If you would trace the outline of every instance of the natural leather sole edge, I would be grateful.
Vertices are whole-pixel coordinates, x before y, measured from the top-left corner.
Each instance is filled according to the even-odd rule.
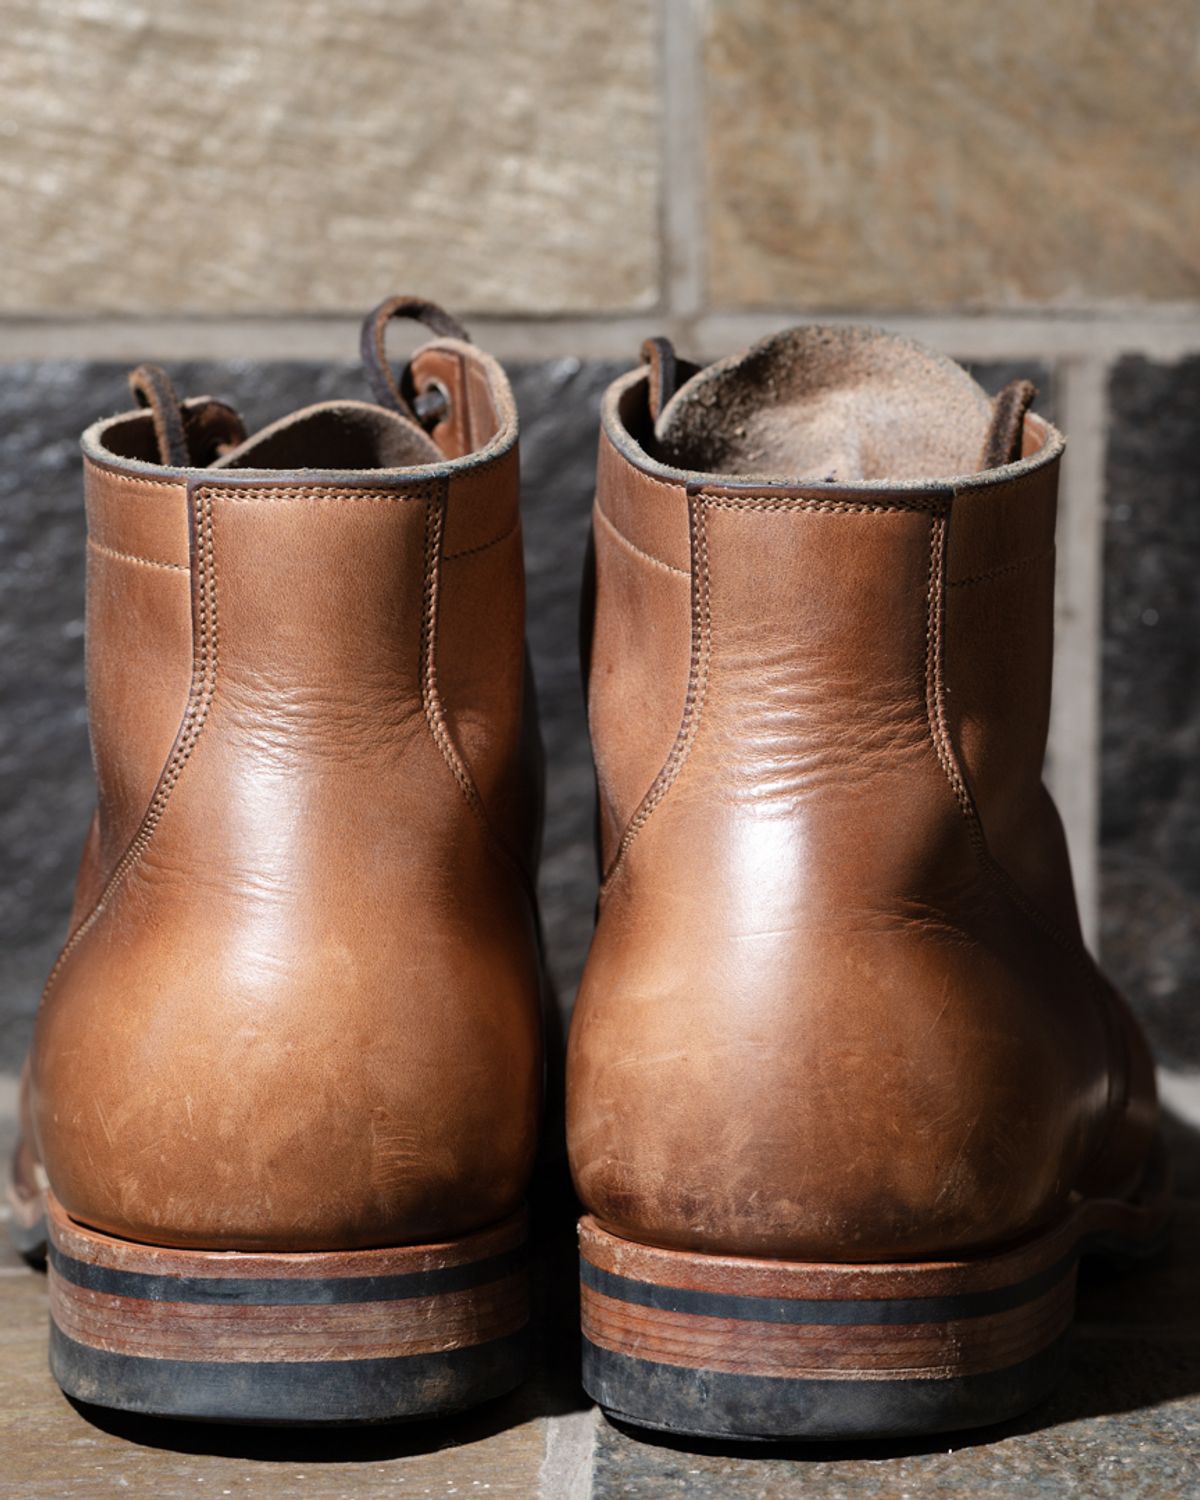
[[[881,1264],[817,1264],[678,1251],[622,1239],[586,1215],[580,1223],[584,1388],[611,1416],[635,1425],[704,1437],[738,1440],[819,1440],[909,1436],[987,1425],[1015,1416],[1045,1398],[1065,1370],[1080,1255],[1140,1256],[1155,1252],[1164,1238],[1169,1192],[1165,1167],[1159,1157],[1136,1202],[1091,1201],[1078,1204],[1058,1226],[1008,1251],[955,1261]]]
[[[48,1264],[52,1371],[67,1395],[84,1402],[147,1415],[284,1425],[399,1421],[453,1412],[503,1394],[525,1378],[528,1356],[529,1292],[523,1214],[485,1231],[443,1244],[353,1251],[293,1253],[179,1250],[121,1240],[74,1223],[50,1195],[47,1208],[50,1245]]]

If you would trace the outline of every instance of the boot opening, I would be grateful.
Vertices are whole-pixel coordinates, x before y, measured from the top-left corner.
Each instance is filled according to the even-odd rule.
[[[218,469],[335,469],[348,471],[398,468],[440,462],[444,457],[436,442],[399,415],[365,402],[340,401],[317,404],[289,415],[234,444],[214,443],[199,451],[193,446],[192,466]],[[103,446],[112,456],[157,464],[162,462],[153,420],[149,411],[140,411],[107,423],[103,431]],[[201,397],[205,407],[229,408]]]
[[[867,328],[814,327],[791,329],[760,343],[743,355],[713,365],[692,376],[665,403],[645,443],[651,454],[673,468],[777,481],[912,481],[970,474],[1020,457],[1028,444],[1022,422],[1032,388],[1022,381],[1020,394],[997,403],[957,364],[908,340]]]

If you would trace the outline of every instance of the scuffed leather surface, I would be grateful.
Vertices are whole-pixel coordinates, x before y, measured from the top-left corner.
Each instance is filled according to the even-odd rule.
[[[1125,1192],[1137,1179],[1153,1124],[1153,1081],[1126,1011],[1054,916],[1075,910],[1052,814],[1039,793],[1051,648],[1046,592],[996,591],[991,616],[977,615],[948,584],[947,562],[1006,566],[1013,558],[989,542],[986,527],[1012,511],[1020,550],[1038,549],[1053,518],[1053,460],[963,503],[962,486],[717,486],[697,475],[680,487],[676,506],[692,532],[691,676],[674,746],[627,827],[610,868],[575,1020],[568,1069],[568,1132],[574,1178],[586,1207],[618,1235],[684,1249],[828,1260],[945,1256],[1018,1237],[1061,1212],[1073,1191]],[[606,405],[606,422],[625,470],[653,467],[615,417],[634,388],[627,379]],[[599,507],[636,503],[642,481],[614,466],[601,471]],[[596,655],[624,626],[604,611],[604,552],[597,545]],[[641,635],[644,653],[679,650],[665,617]],[[596,746],[600,763],[637,745],[636,722]],[[1042,861],[1044,885],[1020,883]]]
[[[441,690],[445,656],[467,629],[440,640],[441,611],[474,611],[475,635],[491,631],[520,672],[523,625],[520,549],[489,548],[489,573],[460,580],[442,545],[455,468],[445,475],[325,484],[298,476],[195,475],[190,484],[191,571],[183,575],[190,615],[184,663],[191,690],[146,799],[146,814],[98,903],[85,912],[48,985],[36,1027],[29,1105],[42,1163],[68,1213],[109,1232],[162,1244],[303,1250],[431,1240],[461,1234],[511,1212],[523,1196],[533,1156],[540,1087],[539,966],[529,868],[510,844],[534,845],[505,789],[531,781],[518,763],[529,751],[519,677],[510,701],[471,695],[469,673],[444,672],[457,722],[503,710],[465,756]],[[511,531],[517,512],[515,464],[507,464],[473,495],[480,524]],[[134,694],[138,653],[119,668],[98,672],[96,692]],[[101,625],[89,646],[94,659],[123,641]],[[110,753],[126,753],[115,729]]]

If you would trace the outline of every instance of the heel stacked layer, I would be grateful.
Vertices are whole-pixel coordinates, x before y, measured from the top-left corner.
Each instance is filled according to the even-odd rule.
[[[139,1413],[196,1419],[292,1425],[386,1422],[443,1414],[502,1394],[521,1382],[527,1368],[529,1309],[525,1215],[445,1244],[335,1252],[286,1253],[177,1250],[124,1241],[75,1224],[51,1195],[47,1203],[52,1370],[66,1394],[81,1401]]]
[[[810,1264],[669,1250],[621,1239],[587,1216],[580,1222],[583,1385],[608,1414],[637,1425],[694,1435],[738,1439],[843,1439],[913,1435],[985,1425],[1015,1416],[1046,1396],[1067,1370],[1079,1256],[1086,1250],[1147,1253],[1161,1241],[1163,1213],[1115,1204],[1073,1214],[1069,1221],[1014,1250],[962,1261],[880,1264]]]

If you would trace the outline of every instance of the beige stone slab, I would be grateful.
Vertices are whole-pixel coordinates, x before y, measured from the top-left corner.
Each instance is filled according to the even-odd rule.
[[[8,0],[0,55],[0,311],[256,312],[362,310],[392,291],[419,291],[457,308],[540,313],[641,308],[657,299],[659,142],[656,8],[628,0],[549,8],[537,0],[480,0],[468,6],[400,0],[343,0],[337,5],[271,0],[156,5],[152,0]]]
[[[1197,106],[1196,63],[1200,14],[1192,0],[1048,5],[1042,0],[1013,0],[1005,6],[925,0],[898,6],[859,0],[780,5],[771,0],[711,0],[705,44],[710,289],[718,305],[741,307],[788,303],[811,308],[938,309],[1186,301],[1200,294],[1200,111]]]

